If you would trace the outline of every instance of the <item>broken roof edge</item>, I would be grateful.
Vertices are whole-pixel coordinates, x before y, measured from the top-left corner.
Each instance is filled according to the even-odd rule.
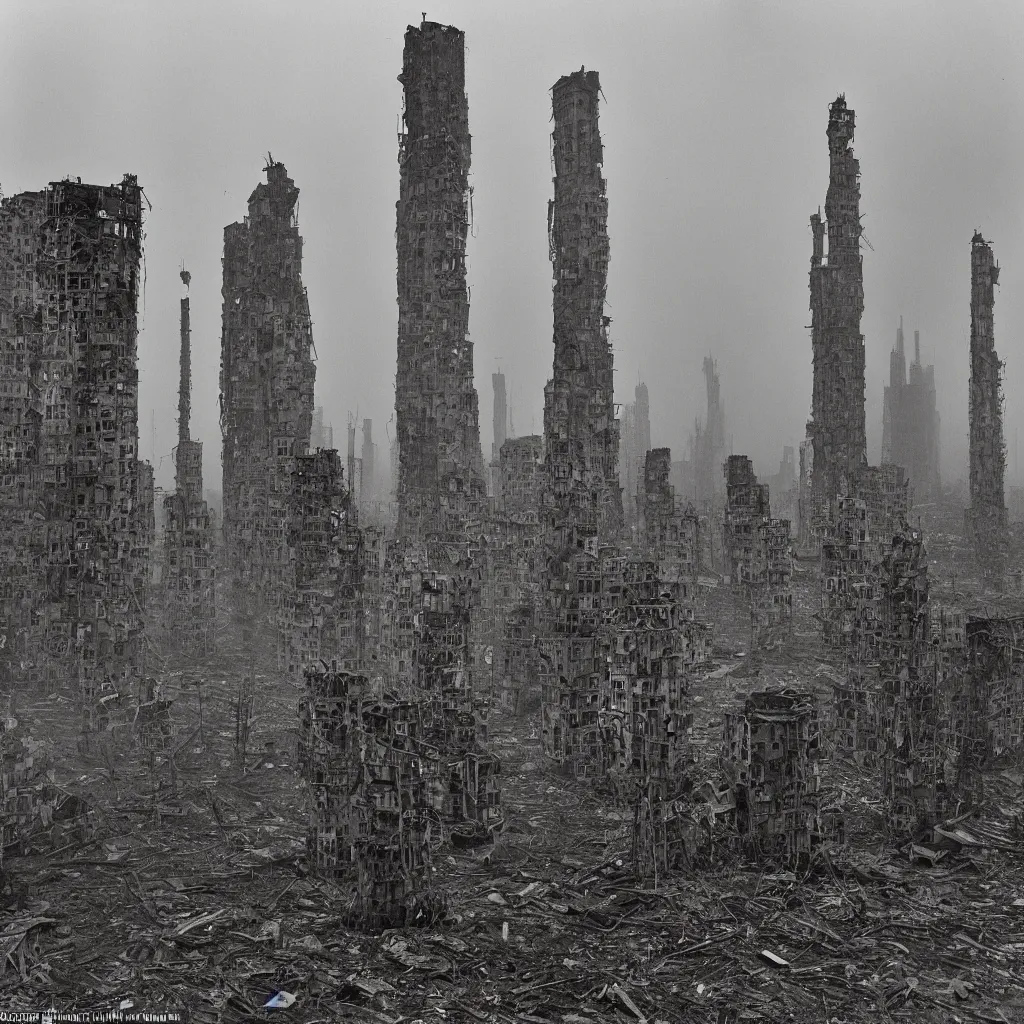
[[[599,72],[595,70],[587,71],[582,64],[580,69],[567,75],[563,75],[549,90],[552,94],[566,88],[571,84],[598,95],[601,90]]]

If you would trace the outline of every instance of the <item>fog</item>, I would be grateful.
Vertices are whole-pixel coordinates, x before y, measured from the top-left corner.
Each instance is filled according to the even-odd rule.
[[[600,71],[611,246],[607,311],[613,320],[617,401],[630,401],[638,379],[650,387],[652,442],[683,457],[694,418],[704,413],[702,356],[717,357],[732,451],[751,455],[761,473],[775,472],[783,445],[800,443],[810,408],[809,215],[823,204],[828,181],[827,106],[842,91],[858,117],[854,147],[862,172],[867,400],[869,459],[879,461],[883,389],[900,314],[910,343],[920,329],[923,361],[936,364],[944,481],[966,475],[970,240],[979,227],[1003,267],[995,302],[996,347],[1004,360],[1009,483],[1019,479],[1015,440],[1024,422],[1024,361],[1019,340],[1024,318],[1024,5],[1019,3],[803,2],[490,2],[439,2],[426,16],[466,31],[466,81],[473,146],[473,235],[468,244],[470,314],[484,453],[491,444],[491,371],[501,368],[507,379],[514,433],[541,432],[544,384],[552,364],[551,272],[546,235],[546,204],[551,195],[549,88],[560,76],[584,66]],[[8,0],[0,9],[2,189],[7,196],[71,175],[101,185],[135,172],[152,206],[146,220],[144,293],[140,305],[140,452],[157,466],[157,484],[170,487],[176,427],[179,271],[182,260],[192,273],[193,435],[205,442],[205,485],[220,489],[220,434],[217,415],[223,227],[242,218],[270,151],[301,189],[299,216],[317,359],[316,398],[342,447],[348,414],[372,417],[383,464],[393,409],[397,327],[394,236],[403,35],[422,10],[388,0],[359,3],[180,0],[176,4]]]

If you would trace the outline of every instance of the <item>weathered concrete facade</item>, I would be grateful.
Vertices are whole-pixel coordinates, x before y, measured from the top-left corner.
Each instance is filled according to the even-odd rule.
[[[970,437],[969,450],[970,507],[967,513],[967,530],[979,551],[988,557],[997,554],[1003,542],[1007,519],[1004,490],[1005,448],[1002,420],[1002,364],[997,355],[994,342],[994,286],[998,283],[999,270],[988,242],[977,231],[972,239],[971,268],[971,316],[969,408]]]
[[[282,596],[278,613],[278,665],[281,670],[298,677],[310,664],[335,663],[343,671],[353,673],[363,671],[366,644],[363,618],[365,610],[363,533],[358,526],[356,504],[350,489],[345,487],[339,454],[330,448],[297,457],[288,506],[288,546],[294,573],[292,584]]]
[[[609,255],[606,184],[601,172],[603,149],[598,125],[599,75],[582,69],[558,80],[552,91],[555,126],[552,137],[555,172],[554,197],[548,208],[549,250],[554,269],[554,375],[545,388],[544,428],[546,477],[541,512],[550,552],[589,547],[617,540],[622,526],[622,501],[618,478],[619,426],[614,414],[612,351],[604,309]]]
[[[821,544],[821,613],[823,636],[826,646],[842,651],[854,663],[876,661],[880,632],[881,579],[883,560],[894,538],[904,529],[909,509],[909,487],[902,466],[885,465],[880,467],[863,467],[853,478],[851,496],[840,496],[836,501]]]
[[[3,387],[0,396],[0,433],[3,443],[0,500],[4,544],[0,598],[4,620],[3,669],[9,681],[56,687],[75,681],[80,689],[86,731],[98,727],[99,700],[112,693],[132,694],[143,665],[143,629],[149,576],[148,546],[152,533],[152,475],[137,458],[137,307],[142,249],[142,192],[134,175],[125,175],[121,183],[104,187],[65,181],[5,200],[0,208],[0,359]]]
[[[556,761],[570,764],[578,777],[626,776],[654,778],[667,785],[687,742],[688,718],[683,706],[692,670],[707,660],[710,652],[710,628],[692,621],[680,598],[680,585],[661,581],[657,564],[619,556],[608,550],[597,559],[581,551],[560,564],[560,574],[549,577],[546,640],[541,652],[543,691],[543,750]]]
[[[227,567],[253,607],[273,607],[292,584],[287,542],[289,497],[297,458],[309,451],[315,372],[308,301],[301,277],[303,243],[295,215],[299,192],[283,165],[268,156],[266,184],[260,183],[250,196],[246,220],[224,228],[222,340],[220,384],[223,445],[223,521]]]
[[[790,627],[792,616],[790,521],[771,517],[768,485],[758,483],[750,459],[744,456],[731,455],[725,463],[726,503],[723,536],[723,546],[729,581],[734,593],[750,605],[752,646],[761,647],[778,640]]]
[[[503,444],[499,454],[499,474],[501,482],[499,508],[508,513],[532,513],[535,519],[541,493],[543,462],[543,439],[539,434],[507,439]]]
[[[790,864],[804,862],[823,835],[818,761],[821,755],[817,701],[813,694],[787,690],[752,693],[738,707],[724,714],[722,767],[724,775],[735,796],[737,833],[747,853],[762,861]]]
[[[671,449],[660,448],[646,452],[642,485],[638,492],[638,544],[644,558],[657,564],[661,580],[679,585],[678,596],[686,618],[703,620],[705,611],[698,586],[701,546],[700,518],[692,505],[678,497],[669,481],[671,469]]]
[[[921,365],[919,331],[914,331],[914,358],[908,370],[904,345],[903,323],[901,316],[895,347],[890,355],[890,381],[884,391],[883,416],[883,433],[881,463],[902,466],[908,474],[914,503],[926,503],[936,500],[940,493],[939,456],[939,417],[936,407],[936,395],[933,366]]]
[[[478,417],[478,399],[473,380],[473,346],[469,336],[469,304],[465,263],[470,211],[468,177],[471,158],[464,62],[465,34],[455,28],[425,21],[417,28],[410,26],[406,33],[402,76],[405,105],[399,156],[401,173],[400,196],[397,206],[398,292],[399,319],[396,406],[399,465],[398,498],[400,535],[413,541],[435,534],[459,532],[467,515],[479,515],[486,501]]]
[[[861,231],[859,208],[859,163],[851,149],[856,117],[841,94],[831,105],[827,132],[829,144],[830,175],[825,204],[825,223],[819,212],[811,216],[813,243],[810,277],[810,304],[814,376],[811,419],[807,430],[813,446],[813,493],[819,502],[831,502],[839,495],[849,495],[853,474],[866,461],[864,340],[859,327],[864,306],[862,262],[859,246]],[[823,248],[827,228],[828,254]]]

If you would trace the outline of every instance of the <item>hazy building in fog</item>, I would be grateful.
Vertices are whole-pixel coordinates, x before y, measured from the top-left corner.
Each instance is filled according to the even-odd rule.
[[[645,461],[647,453],[651,448],[651,438],[648,389],[645,383],[639,382],[634,390],[634,402],[622,406],[620,421],[620,448],[619,467],[620,479],[623,489],[623,505],[626,524],[635,525],[638,509],[638,491],[642,486]]]
[[[701,511],[710,505],[717,507],[725,489],[723,473],[723,465],[726,452],[724,403],[721,397],[719,374],[715,360],[709,355],[702,360],[706,387],[706,418],[703,424],[698,421],[695,428],[694,441],[695,500]]]
[[[939,465],[939,416],[937,409],[933,365],[923,366],[921,362],[919,330],[914,332],[914,358],[908,369],[904,345],[903,323],[901,317],[895,346],[890,355],[890,383],[884,389],[881,463],[903,466],[908,473],[914,502],[919,504],[937,500],[940,490]]]

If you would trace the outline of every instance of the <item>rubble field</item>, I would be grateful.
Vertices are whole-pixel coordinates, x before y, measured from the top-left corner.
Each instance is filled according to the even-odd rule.
[[[172,740],[152,757],[135,748],[78,750],[79,711],[66,694],[9,703],[8,715],[44,739],[35,752],[53,808],[4,859],[0,984],[6,1009],[175,1009],[198,1023],[254,1020],[407,1022],[788,1021],[918,1020],[925,1021],[1024,1021],[1024,891],[1021,769],[1009,763],[987,773],[985,809],[899,850],[886,844],[876,776],[852,763],[823,760],[823,784],[839,796],[846,822],[846,842],[825,847],[803,874],[755,866],[734,857],[637,884],[631,865],[632,808],[600,796],[593,784],[563,774],[542,756],[537,716],[492,717],[491,749],[502,760],[503,827],[488,835],[454,830],[434,837],[432,887],[442,912],[418,926],[369,935],[349,927],[353,891],[309,877],[305,849],[309,814],[295,762],[299,687],[260,677],[244,759],[236,730],[240,663],[253,654],[222,636],[218,655],[197,670],[168,676]],[[813,618],[812,575],[796,572],[794,632],[783,646],[751,662],[745,653],[741,616],[725,620],[716,640],[715,667],[691,685],[693,779],[714,766],[720,746],[722,710],[739,696],[770,683],[832,691]]]

